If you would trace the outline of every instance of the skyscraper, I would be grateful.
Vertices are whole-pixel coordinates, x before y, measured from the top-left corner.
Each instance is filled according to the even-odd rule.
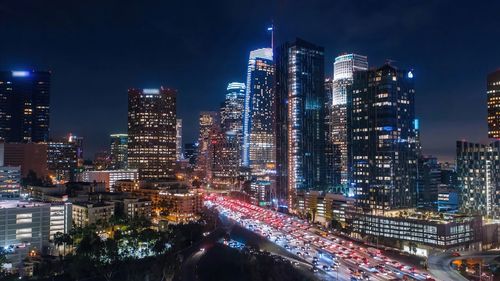
[[[209,145],[209,157],[210,161],[209,170],[210,181],[215,188],[232,188],[236,185],[240,164],[240,158],[241,152],[238,137],[233,130],[226,133],[218,132],[212,133]]]
[[[51,73],[46,71],[0,71],[0,139],[4,139],[7,142],[48,142],[49,134],[50,90],[50,81]]]
[[[441,183],[441,166],[438,162],[437,157],[427,156],[418,156],[418,167],[417,188],[416,192],[417,194],[417,206],[420,208],[433,209],[437,209],[437,204],[439,191],[439,187]]]
[[[62,183],[76,180],[76,176],[78,165],[78,143],[72,141],[68,138],[63,138],[58,140],[52,140],[47,143],[47,163],[49,174],[53,181]]]
[[[497,193],[500,189],[500,141],[496,141],[488,145],[467,142],[465,141],[457,141],[457,173],[458,187],[460,195],[460,211],[470,215],[481,215],[489,218],[500,219],[500,198]]]
[[[128,169],[128,134],[110,134],[110,147],[111,169]]]
[[[333,128],[332,119],[332,114],[333,82],[333,78],[326,78],[324,83],[325,97],[325,156],[326,166],[325,175],[326,185],[329,191],[338,191],[337,189],[340,185],[340,155],[339,151],[335,145],[334,145],[332,132]]]
[[[243,121],[245,98],[245,90],[246,88],[244,83],[236,82],[230,82],[227,87],[227,92],[225,100],[222,105],[220,110],[221,122],[221,129],[222,133],[231,135],[235,137],[234,141],[237,149],[238,149],[238,168],[241,164],[242,160],[241,161],[243,142]]]
[[[286,201],[289,207],[293,207],[292,200],[296,191],[315,189],[325,189],[325,136],[324,131],[325,121],[324,104],[325,100],[324,93],[324,48],[297,38],[294,42],[284,44],[277,49],[276,56],[276,101],[277,169],[277,192],[280,202]],[[283,179],[287,175],[286,188]]]
[[[165,180],[175,178],[174,170],[176,159],[176,99],[177,91],[172,89],[162,87],[158,89],[129,89],[128,94],[128,160],[129,168],[138,169],[140,180]]]
[[[177,119],[176,124],[176,160],[179,161],[183,159],[183,153],[182,134],[182,119]]]
[[[269,48],[262,48],[250,52],[247,76],[247,87],[245,96],[244,127],[243,165],[251,168],[252,174],[258,176],[265,177],[269,170],[274,170],[275,161],[274,148],[274,124],[273,120],[274,112],[274,75],[273,50]]]
[[[220,114],[221,118],[221,131],[226,132],[232,131],[241,138],[241,143],[242,145],[243,131],[243,120],[245,97],[245,90],[246,88],[244,83],[236,82],[232,82],[228,84],[227,89],[225,100],[222,105]]]
[[[495,139],[500,139],[500,70],[498,70],[489,74],[487,78],[487,93],[488,115],[488,137]]]
[[[414,207],[416,203],[416,184],[417,146],[416,133],[418,124],[415,120],[414,102],[415,92],[412,72],[398,69],[388,63],[379,68],[367,71],[355,71],[352,87],[347,93],[348,155],[349,179],[354,189],[356,200],[356,205],[364,211],[383,211],[400,208]]]
[[[333,86],[332,90],[330,118],[331,125],[330,129],[332,145],[336,156],[333,162],[334,178],[340,179],[341,190],[344,194],[348,192],[346,188],[347,184],[347,165],[348,159],[347,150],[347,117],[346,113],[347,107],[347,88],[352,85],[354,71],[368,70],[368,62],[366,56],[354,54],[344,54],[335,58],[334,65]],[[340,182],[334,182],[337,184]]]
[[[198,152],[196,162],[196,167],[195,169],[199,177],[204,178],[207,176],[208,166],[210,163],[209,155],[211,133],[212,134],[220,131],[220,117],[218,112],[212,111],[201,111],[199,118],[199,129]]]

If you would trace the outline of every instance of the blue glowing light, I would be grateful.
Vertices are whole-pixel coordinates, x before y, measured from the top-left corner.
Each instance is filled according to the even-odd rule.
[[[268,26],[267,31],[272,31],[273,29],[273,27],[269,27]]]
[[[393,129],[393,127],[391,126],[387,126],[383,127],[383,130],[386,131],[392,131]]]
[[[12,76],[15,77],[27,77],[31,74],[27,71],[12,71]]]
[[[159,89],[143,89],[143,93],[146,94],[159,94]]]
[[[408,78],[412,79],[413,78],[413,74],[412,71],[409,71],[407,75],[408,77]]]
[[[415,130],[419,130],[419,119],[415,119],[414,122],[414,128]]]

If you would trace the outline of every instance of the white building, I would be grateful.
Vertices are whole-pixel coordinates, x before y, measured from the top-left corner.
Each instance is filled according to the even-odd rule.
[[[92,182],[105,183],[106,191],[114,191],[114,185],[117,180],[130,180],[134,181],[138,180],[138,173],[137,169],[125,169],[121,170],[114,170],[92,171],[87,171],[83,172],[82,177],[83,182]]]
[[[71,230],[72,224],[72,203],[67,203],[55,204],[14,200],[0,201],[0,246],[7,250],[9,253],[7,257],[9,262],[6,266],[14,269],[22,266],[23,259],[30,253],[35,254],[49,253],[51,248],[51,242],[56,232],[67,233]]]

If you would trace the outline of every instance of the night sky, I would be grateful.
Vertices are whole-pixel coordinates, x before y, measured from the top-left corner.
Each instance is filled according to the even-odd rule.
[[[486,142],[486,74],[500,67],[500,1],[358,1],[310,0],[246,1],[238,0],[216,1],[117,1],[101,0],[78,1],[2,0],[0,4],[0,69],[47,69],[53,72],[51,103],[51,136],[56,137],[72,132],[85,138],[85,158],[92,158],[95,151],[108,148],[110,133],[127,132],[127,89],[131,87],[144,88],[162,85],[178,89],[178,116],[184,119],[184,142],[194,141],[197,135],[197,118],[200,110],[216,110],[224,97],[227,83],[233,81],[245,82],[248,54],[251,49],[270,46],[270,37],[266,30],[272,19],[276,27],[276,39],[278,43],[298,36],[326,48],[326,73],[331,76],[334,57],[343,52],[354,52],[368,56],[370,66],[380,66],[387,59],[394,60],[393,64],[405,68],[413,68],[416,81],[416,107],[421,123],[424,152],[438,156],[443,160],[454,160],[456,139]]]

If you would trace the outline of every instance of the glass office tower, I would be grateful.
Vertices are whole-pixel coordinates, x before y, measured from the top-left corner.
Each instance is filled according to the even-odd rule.
[[[51,72],[45,71],[0,71],[0,138],[8,142],[47,142],[49,138],[50,89]]]
[[[412,72],[398,69],[390,64],[386,64],[374,70],[354,72],[352,87],[347,91],[347,128],[349,181],[354,189],[357,206],[364,211],[385,211],[394,209],[415,207],[416,203],[417,149],[417,136],[418,124],[415,120],[415,92]]]
[[[314,189],[322,191],[325,187],[325,114],[324,105],[325,101],[324,82],[324,49],[301,39],[296,39],[295,41],[286,43],[277,48],[276,57],[276,135],[277,179],[277,193],[280,204],[286,204],[290,207],[294,207],[293,199],[297,191]]]

